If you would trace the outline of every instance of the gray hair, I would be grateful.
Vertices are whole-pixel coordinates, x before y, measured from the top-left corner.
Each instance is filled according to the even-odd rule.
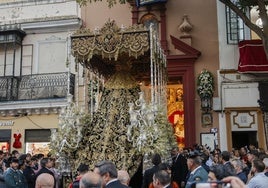
[[[102,176],[107,173],[109,173],[110,177],[113,178],[117,178],[118,176],[117,170],[115,164],[113,162],[109,161],[102,161],[98,163],[95,165],[96,166],[94,167],[99,169],[99,174]]]
[[[158,180],[161,184],[162,185],[164,186],[170,184],[171,180],[171,178],[167,171],[163,170],[160,170],[154,173],[154,177],[152,178],[157,179],[158,179]]]
[[[240,159],[236,159],[232,160],[232,162],[233,166],[237,167],[241,170],[243,170],[244,166],[244,165]]]

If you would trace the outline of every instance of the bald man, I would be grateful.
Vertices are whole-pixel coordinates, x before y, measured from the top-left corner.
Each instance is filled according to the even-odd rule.
[[[54,188],[54,177],[50,174],[47,173],[43,173],[39,175],[36,180],[36,184],[35,188]]]
[[[100,175],[91,171],[90,171],[83,175],[83,176],[80,181],[80,184],[79,188],[103,188],[102,185],[102,179]]]
[[[118,173],[118,180],[123,184],[128,186],[130,181],[130,177],[127,171],[123,170],[119,170]]]

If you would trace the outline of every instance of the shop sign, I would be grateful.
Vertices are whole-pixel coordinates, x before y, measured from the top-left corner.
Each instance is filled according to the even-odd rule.
[[[0,126],[13,126],[14,125],[14,121],[10,121],[12,120],[8,121],[0,121]]]

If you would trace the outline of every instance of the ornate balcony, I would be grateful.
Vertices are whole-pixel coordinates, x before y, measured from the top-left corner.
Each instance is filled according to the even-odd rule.
[[[0,77],[0,113],[5,116],[6,114],[12,115],[16,115],[19,112],[13,112],[18,109],[20,113],[25,113],[32,114],[32,112],[37,113],[48,113],[51,111],[48,109],[52,109],[53,113],[58,113],[59,108],[65,104],[67,100],[67,95],[70,94],[74,95],[75,77],[73,74],[69,74],[66,72],[61,73],[39,74],[30,75],[26,75],[19,77],[10,76]]]

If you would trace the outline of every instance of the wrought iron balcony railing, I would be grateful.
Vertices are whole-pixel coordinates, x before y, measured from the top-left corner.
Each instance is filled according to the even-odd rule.
[[[75,78],[74,74],[69,74],[66,72],[62,73],[38,74],[30,75],[26,75],[19,77],[10,76],[0,77],[0,102],[7,101],[31,100],[42,99],[65,98],[67,97],[68,87],[69,89],[69,93],[73,95],[74,94]],[[71,77],[68,79],[68,75]]]

